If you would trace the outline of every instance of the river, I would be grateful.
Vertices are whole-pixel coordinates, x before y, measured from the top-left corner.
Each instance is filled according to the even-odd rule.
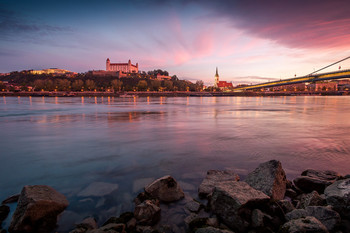
[[[335,170],[344,175],[350,173],[350,96],[294,96],[286,97],[147,97],[143,98],[85,97],[0,97],[0,200],[20,192],[23,186],[29,184],[44,184],[49,185],[66,195],[70,203],[62,218],[60,231],[70,230],[74,223],[86,216],[95,216],[101,224],[109,217],[133,209],[132,199],[141,191],[143,186],[164,175],[170,174],[179,181],[187,195],[196,197],[196,190],[208,169],[234,169],[242,178],[261,163],[273,159],[280,160],[290,180],[307,168]],[[89,185],[98,185],[90,187],[101,187],[101,193],[87,194]],[[5,227],[10,223],[7,219]]]

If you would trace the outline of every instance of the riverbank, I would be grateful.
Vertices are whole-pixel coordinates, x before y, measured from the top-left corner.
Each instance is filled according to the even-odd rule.
[[[42,92],[0,92],[0,96],[18,96],[47,97],[97,97],[121,97],[125,98],[136,97],[188,97],[195,96],[193,97],[230,96],[254,96],[252,97],[261,96],[321,96],[330,96],[349,95],[349,92],[247,92],[184,92],[134,92],[87,92],[48,92],[44,91]]]
[[[158,179],[145,186],[144,191],[138,194],[134,201],[134,211],[124,213],[119,216],[111,216],[102,226],[98,226],[95,218],[87,216],[81,223],[77,223],[70,233],[125,232],[175,232],[217,233],[248,232],[252,233],[265,232],[281,232],[285,233],[300,232],[331,232],[344,233],[350,231],[350,175],[341,175],[334,171],[323,171],[308,169],[304,171],[292,181],[288,180],[280,162],[275,160],[271,160],[261,164],[254,170],[249,173],[242,182],[238,173],[231,170],[209,170],[198,188],[198,197],[193,198],[184,193],[180,184],[172,176],[165,176]],[[3,201],[1,208],[0,220],[6,219],[9,209],[6,204],[19,201],[16,210],[12,218],[9,232],[49,232],[56,227],[56,217],[69,205],[66,197],[50,187],[44,185],[24,186],[20,195],[13,196]],[[113,188],[95,184],[88,191],[93,195],[96,189],[113,190]]]

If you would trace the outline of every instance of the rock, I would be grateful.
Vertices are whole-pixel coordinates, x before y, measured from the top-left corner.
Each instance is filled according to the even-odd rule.
[[[137,225],[136,228],[136,232],[144,233],[148,233],[157,232],[150,226],[143,226]]]
[[[90,217],[85,219],[77,226],[82,226],[86,228],[87,229],[97,229],[98,227],[97,223],[95,219],[96,218]]]
[[[134,217],[134,213],[130,212],[124,212],[126,213],[122,213],[119,217],[110,217],[103,225],[103,226],[107,225],[111,223],[125,223],[125,224],[131,219]]]
[[[204,198],[205,198],[209,195],[211,195],[214,190],[215,184],[216,186],[219,182],[234,181],[239,181],[240,179],[238,175],[234,172],[230,171],[229,171],[209,170],[205,178],[199,187],[198,191],[199,197]]]
[[[189,228],[191,231],[195,231],[195,230],[200,228],[207,227],[207,222],[208,218],[202,218],[198,217],[194,219],[190,222],[189,223]]]
[[[291,220],[283,225],[281,228],[280,232],[283,233],[328,233],[328,231],[326,227],[318,220],[315,217],[309,216],[308,217],[296,219]]]
[[[294,180],[294,184],[300,189],[304,192],[308,193],[314,191],[314,190],[321,194],[323,193],[325,188],[333,183],[338,179],[341,178],[339,174],[333,171],[322,171],[309,169],[303,172],[302,172],[301,176],[300,176],[295,179]]]
[[[88,233],[107,233],[105,232],[112,233],[126,233],[125,229],[125,225],[120,223],[119,224],[113,223],[111,223],[96,229],[88,231]]]
[[[340,222],[341,220],[340,215],[335,211],[330,208],[321,206],[310,206],[306,208],[308,215],[308,216],[312,216],[319,220],[329,231],[333,231]]]
[[[308,216],[308,212],[306,210],[302,209],[296,209],[290,212],[285,215],[285,219],[288,221],[296,219],[303,218]]]
[[[233,233],[233,232],[229,230],[225,230],[216,228],[209,226],[208,227],[202,228],[197,229],[195,232],[196,233]]]
[[[3,206],[4,204],[8,204],[18,202],[18,201],[20,194],[15,194],[17,195],[13,195],[9,197],[2,201]]]
[[[5,219],[6,219],[10,211],[10,208],[9,207],[5,205],[1,205],[0,208],[0,228],[2,223]]]
[[[327,204],[333,206],[333,209],[346,218],[350,219],[350,179],[346,179],[344,180],[340,180],[335,182],[331,185],[329,186],[325,189],[325,193]]]
[[[155,203],[150,200],[147,200],[142,203],[136,206],[134,211],[134,215],[136,219],[137,219],[139,224],[144,225],[153,225],[159,221],[160,219],[161,210]]]
[[[309,206],[322,206],[326,204],[325,198],[324,200],[322,197],[316,192],[318,191],[313,191],[310,193],[306,194],[302,194],[300,197],[300,201],[299,208],[303,208],[304,209]]]
[[[254,188],[261,191],[275,200],[280,200],[284,198],[286,189],[286,176],[284,171],[280,162],[275,160],[270,160],[270,161],[260,164],[259,167],[249,174],[244,181]]]
[[[134,217],[130,219],[127,223],[127,229],[130,231],[134,229],[135,229],[135,228],[137,224],[137,222],[136,217],[135,219]]]
[[[241,218],[240,212],[244,212],[244,210],[252,207],[257,208],[261,204],[266,204],[270,199],[267,195],[260,191],[256,190],[244,182],[233,182],[227,181],[218,183],[214,190],[210,204],[211,207],[214,213],[218,215],[222,219],[224,223],[233,228],[241,232],[244,232],[249,224],[245,219]]]
[[[85,197],[94,196],[98,197],[103,196],[110,194],[118,189],[118,184],[109,183],[101,182],[95,182],[93,183],[92,183],[87,187],[81,191],[76,195],[79,197]]]
[[[328,180],[333,182],[340,178],[341,176],[341,175],[334,171],[326,170],[317,170],[310,169],[303,171],[301,174],[301,176],[306,176],[314,178],[317,178],[323,180]]]
[[[350,174],[348,174],[344,176],[345,179],[349,179],[350,178]]]
[[[251,222],[253,227],[259,227],[264,226],[264,220],[263,222],[264,218],[263,220],[264,216],[264,213],[258,209],[254,209],[252,212],[252,218]]]
[[[183,191],[174,178],[170,176],[165,176],[156,180],[145,188],[145,192],[149,194],[154,197],[158,198],[160,201],[167,202],[171,202],[179,200],[183,198],[184,198],[184,193]]]
[[[297,192],[292,189],[286,189],[285,196],[292,198],[292,199],[298,196]]]
[[[64,195],[61,194],[51,187],[44,185],[34,185],[32,186],[26,186],[22,189],[21,194],[19,198],[17,207],[13,215],[11,223],[9,228],[9,232],[49,232],[56,226],[57,216],[68,206],[68,202]]]
[[[217,218],[215,217],[210,217],[212,218],[208,218],[206,224],[206,225],[214,227],[218,227],[219,226],[219,222]]]
[[[187,216],[184,220],[184,224],[185,223],[188,228],[190,223],[191,222],[195,219],[198,218],[198,215],[193,213],[191,213],[191,214]]]
[[[196,212],[196,214],[199,210],[201,205],[196,201],[193,200],[191,201],[187,203],[186,203],[185,207],[190,211],[192,212]]]

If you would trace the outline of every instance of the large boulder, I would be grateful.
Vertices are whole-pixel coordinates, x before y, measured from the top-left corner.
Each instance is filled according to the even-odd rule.
[[[134,216],[138,221],[139,224],[144,225],[153,225],[159,221],[160,219],[161,214],[161,210],[159,206],[158,206],[151,200],[145,200],[144,202],[136,206],[134,212]]]
[[[2,222],[6,219],[10,211],[10,208],[9,207],[5,205],[1,205],[0,208],[0,229],[1,227]]]
[[[294,219],[284,224],[281,228],[280,232],[283,233],[328,233],[328,231],[326,227],[318,220],[314,217],[310,216],[304,218]]]
[[[285,219],[288,221],[297,219],[304,218],[308,216],[308,212],[304,209],[296,209],[290,212],[285,215]]]
[[[249,174],[244,181],[254,188],[261,191],[275,200],[280,200],[284,198],[286,190],[286,182],[287,182],[285,173],[280,162],[276,160],[273,160],[260,164],[259,167]]]
[[[325,189],[325,193],[327,204],[333,206],[334,210],[335,210],[339,213],[346,218],[350,218],[350,179],[343,179],[345,180],[340,180],[335,182],[331,185],[329,186]]]
[[[145,188],[145,192],[154,197],[159,199],[160,201],[167,202],[171,202],[179,200],[183,198],[184,198],[184,192],[174,178],[170,176],[165,176],[156,180]]]
[[[210,205],[214,213],[218,215],[222,219],[224,223],[231,227],[240,232],[244,232],[247,228],[251,219],[251,216],[243,216],[247,212],[246,209],[250,209],[251,210],[257,208],[262,205],[264,205],[268,202],[270,198],[264,193],[253,188],[244,182],[232,182],[228,181],[218,183],[215,188],[210,202]]]
[[[329,231],[331,231],[335,230],[336,226],[340,223],[341,219],[338,213],[330,208],[329,207],[319,206],[310,206],[306,208],[306,209],[308,216],[312,216],[319,220]]]
[[[21,194],[19,198],[17,207],[13,215],[11,223],[9,228],[9,232],[49,232],[56,226],[57,216],[68,206],[68,202],[64,195],[58,192],[51,187],[44,185],[34,185],[32,186],[26,186],[22,189]]]
[[[220,182],[233,181],[239,181],[239,175],[237,175],[234,171],[230,171],[208,170],[205,178],[199,187],[198,192],[199,197],[204,198],[205,198],[210,195],[211,195],[214,190],[215,186],[216,185]]]
[[[300,176],[295,179],[293,181],[296,187],[297,187],[304,192],[311,192],[315,190],[319,193],[323,193],[325,188],[333,183],[338,179],[341,178],[339,174],[333,171],[329,171],[315,170],[310,169],[303,171]]]

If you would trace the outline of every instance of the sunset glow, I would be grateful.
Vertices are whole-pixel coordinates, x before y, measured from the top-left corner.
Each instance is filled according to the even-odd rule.
[[[202,80],[207,84],[213,84],[215,71],[215,66],[219,67],[220,77],[235,84],[244,83],[256,83],[294,77],[294,75],[304,75],[324,66],[348,56],[350,52],[350,17],[349,13],[350,5],[345,1],[234,1],[199,1],[195,0],[185,1],[113,1],[109,0],[69,1],[14,1],[0,0],[0,72],[8,72],[29,69],[46,69],[55,67],[76,72],[105,69],[105,61],[107,57],[116,62],[124,62],[130,59],[134,62],[138,62],[141,71],[160,69],[167,70],[172,75],[176,75],[181,79],[194,80]],[[342,69],[350,69],[350,61],[340,64]],[[338,66],[330,69],[337,70]]]

